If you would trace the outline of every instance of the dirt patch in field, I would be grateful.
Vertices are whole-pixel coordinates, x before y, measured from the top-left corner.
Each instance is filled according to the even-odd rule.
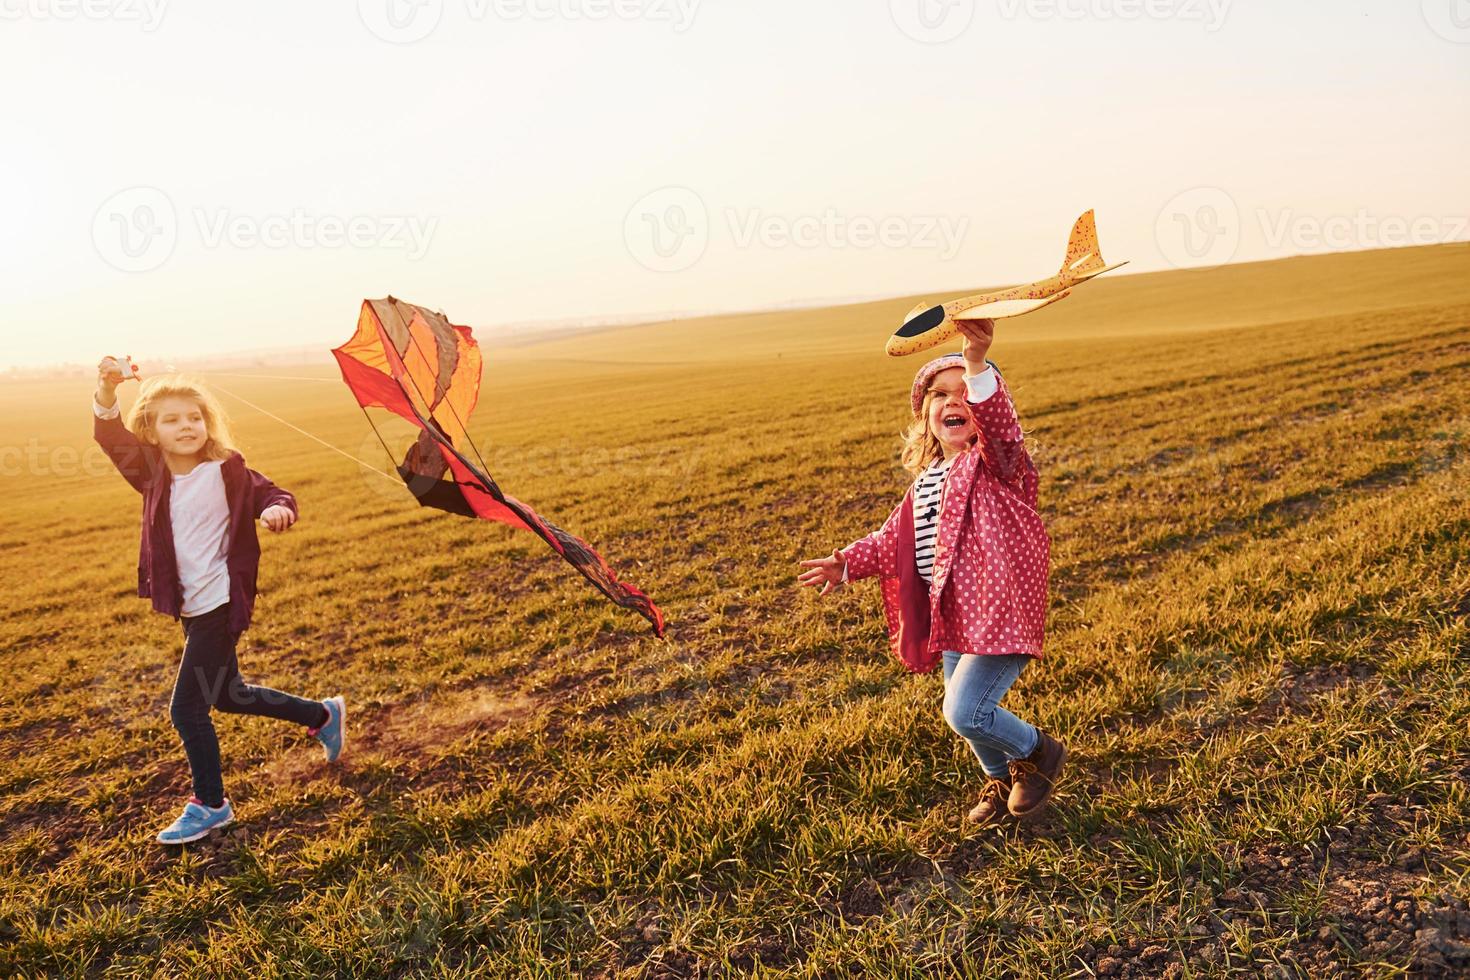
[[[368,710],[353,711],[353,705],[348,704],[348,741],[341,764],[346,771],[354,770],[357,756],[380,754],[396,760],[408,758],[426,760],[424,767],[415,767],[415,783],[434,782],[436,748],[452,742],[471,732],[493,731],[528,717],[538,703],[528,695],[477,688],[445,694],[432,700],[418,699]],[[267,768],[272,777],[279,781],[301,781],[321,774],[321,759],[314,754],[289,752]]]

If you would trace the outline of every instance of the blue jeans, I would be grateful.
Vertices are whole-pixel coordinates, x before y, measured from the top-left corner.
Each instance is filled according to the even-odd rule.
[[[210,807],[222,806],[223,796],[220,751],[210,709],[229,713],[266,716],[308,727],[322,724],[327,711],[320,701],[308,700],[266,688],[247,684],[240,678],[236,652],[238,635],[229,629],[228,621],[229,603],[195,617],[181,617],[186,642],[170,705],[171,720],[181,739],[190,764],[194,795]]]
[[[997,704],[1014,683],[1031,658],[1023,654],[1001,655],[974,655],[945,650],[943,654],[943,672],[945,687],[943,714],[950,727],[967,742],[988,776],[1009,779],[1007,761],[1028,756],[1035,750],[1039,736],[1037,729]]]

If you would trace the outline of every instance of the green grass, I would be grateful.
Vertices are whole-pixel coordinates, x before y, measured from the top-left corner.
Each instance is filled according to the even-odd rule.
[[[1046,661],[1027,671],[1006,705],[1066,738],[1073,758],[1050,810],[1019,830],[972,832],[961,819],[979,791],[980,769],[941,719],[938,676],[910,677],[887,656],[876,588],[861,584],[821,601],[795,588],[795,564],[876,527],[906,485],[895,459],[914,362],[883,359],[880,344],[906,302],[658,325],[488,353],[484,400],[472,430],[500,484],[594,545],[666,610],[670,639],[660,643],[528,535],[419,509],[405,492],[227,397],[250,462],[299,494],[303,523],[266,541],[257,620],[240,647],[246,678],[303,694],[347,694],[355,735],[341,766],[327,769],[302,734],[266,719],[219,718],[227,785],[248,835],[172,852],[151,841],[187,792],[187,767],[166,713],[179,630],[132,596],[138,498],[82,452],[89,446],[86,382],[14,383],[0,393],[11,462],[0,480],[10,504],[0,538],[5,591],[0,648],[9,681],[0,692],[0,969],[7,974],[229,972],[553,976],[1086,976],[1117,963],[1118,975],[1433,974],[1470,936],[1470,694],[1465,683],[1470,637],[1470,300],[1463,296],[1463,246],[1377,255],[1415,287],[1388,304],[1368,256],[1290,261],[1204,273],[1125,277],[1066,303],[1067,330],[1044,314],[1002,323],[996,349],[1032,444],[1054,553]],[[215,382],[378,466],[386,462],[342,385],[217,376]],[[1213,326],[1198,307],[1220,294],[1252,296],[1235,326]],[[1319,287],[1334,261],[1349,274],[1310,316],[1300,291]],[[1382,922],[1363,912],[1374,896],[1408,906]],[[1129,335],[1132,308],[1150,310],[1146,331]],[[1284,315],[1269,317],[1264,291],[1281,290]]]

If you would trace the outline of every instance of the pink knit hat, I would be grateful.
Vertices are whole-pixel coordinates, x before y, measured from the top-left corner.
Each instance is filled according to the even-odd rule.
[[[924,395],[936,375],[941,371],[956,367],[963,368],[967,365],[961,353],[950,353],[928,362],[916,374],[911,394],[911,404],[913,413],[916,418],[920,415]]]

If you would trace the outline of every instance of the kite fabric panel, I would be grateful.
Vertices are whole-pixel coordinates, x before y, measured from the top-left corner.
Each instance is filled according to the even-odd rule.
[[[363,301],[355,335],[333,351],[345,382],[362,408],[381,408],[392,412],[422,430],[396,468],[407,486],[421,504],[464,516],[494,521],[535,533],[615,603],[647,618],[657,635],[663,637],[665,624],[662,612],[642,591],[617,579],[604,559],[585,542],[541,517],[528,505],[503,492],[489,474],[466,455],[465,448],[473,449],[465,428],[477,403],[482,365],[481,352],[470,328],[452,324],[441,314],[391,297]]]

